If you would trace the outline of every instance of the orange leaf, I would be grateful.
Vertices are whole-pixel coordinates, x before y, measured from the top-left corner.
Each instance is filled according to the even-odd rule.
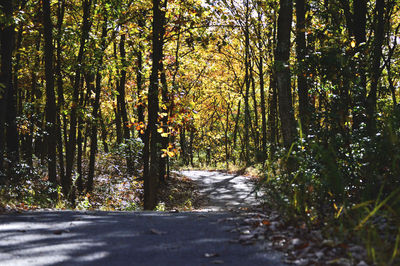
[[[268,226],[271,224],[269,220],[263,220],[262,223],[263,225]]]

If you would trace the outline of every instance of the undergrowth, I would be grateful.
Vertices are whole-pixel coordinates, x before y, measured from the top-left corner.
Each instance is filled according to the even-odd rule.
[[[376,135],[369,138],[364,128],[350,134],[344,134],[340,132],[333,133],[331,129],[326,128],[315,134],[304,136],[300,133],[300,138],[293,144],[289,150],[283,149],[278,150],[267,162],[262,185],[265,190],[266,201],[286,212],[288,217],[299,220],[314,228],[321,228],[327,236],[346,241],[360,242],[365,245],[371,263],[382,265],[400,265],[399,247],[400,243],[400,136],[398,121],[390,117],[385,121],[381,121]]]

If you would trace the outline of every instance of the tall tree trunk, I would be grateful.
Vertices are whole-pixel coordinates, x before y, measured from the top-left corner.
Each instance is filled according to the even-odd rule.
[[[362,55],[358,62],[358,67],[359,81],[355,85],[355,89],[353,94],[355,111],[353,115],[353,129],[359,129],[361,123],[366,120],[364,118],[365,113],[364,110],[366,98],[366,88],[367,84],[366,77],[366,65],[365,58]],[[353,9],[353,25],[354,35],[356,42],[357,48],[355,49],[359,50],[361,55],[365,54],[364,53],[364,48],[360,45],[366,42],[366,29],[367,7],[367,0],[354,0]]]
[[[144,103],[142,99],[143,85],[143,53],[142,55],[143,47],[141,43],[140,43],[138,48],[137,55],[137,69],[136,73],[137,81],[137,106],[138,120],[139,124],[138,131],[139,136],[141,139],[143,143],[145,139],[143,130],[142,126],[145,125],[145,121],[144,112],[145,108]],[[143,17],[139,18],[138,27],[143,28],[145,24]],[[140,35],[139,38],[143,37]],[[141,34],[142,30],[140,33]]]
[[[168,113],[169,106],[168,91],[168,86],[166,78],[165,70],[163,66],[163,63],[161,61],[161,75],[160,77],[162,85],[162,101],[165,106],[168,106],[167,108],[162,111],[168,114],[164,115],[161,120],[162,124],[163,131],[166,132],[168,131],[168,117],[169,111]],[[159,172],[160,176],[160,181],[164,181],[170,177],[168,176],[167,175],[167,165],[169,160],[169,156],[164,156],[166,157],[160,158],[160,162],[159,166],[160,168]],[[167,149],[169,142],[169,137],[161,137],[160,135],[161,147],[163,149]]]
[[[259,148],[260,144],[259,127],[259,120],[258,107],[256,95],[256,86],[255,82],[253,66],[251,66],[250,69],[250,78],[252,90],[252,95],[254,114],[254,127],[252,127],[254,132],[253,134],[254,136],[255,147],[257,155],[258,156],[260,151]]]
[[[189,147],[190,159],[190,163],[193,168],[194,166],[194,161],[193,163],[194,156],[193,145],[194,139],[195,129],[193,125],[193,123],[190,128],[190,134]]]
[[[117,145],[121,144],[122,142],[122,136],[121,119],[121,115],[119,109],[119,101],[117,98],[117,104],[116,108],[114,108],[115,119],[114,121],[116,129],[116,139]]]
[[[127,73],[126,70],[127,66],[126,57],[125,44],[126,36],[124,32],[121,37],[119,46],[120,50],[120,55],[122,68],[120,73],[121,75],[119,83],[118,91],[119,91],[118,97],[120,112],[122,120],[124,141],[125,143],[129,142],[130,136],[130,131],[126,107],[125,87],[126,83],[126,77]],[[133,165],[132,152],[129,144],[128,146],[126,162],[127,164],[128,173],[132,174],[133,170]]]
[[[9,0],[3,0],[2,9],[5,18],[1,33],[1,78],[0,82],[4,84],[3,95],[1,98],[0,125],[0,143],[0,151],[1,153],[5,148],[7,152],[7,158],[9,163],[7,167],[7,174],[9,178],[15,177],[14,168],[19,161],[18,138],[18,133],[16,123],[16,110],[17,112],[16,93],[13,84],[12,61],[12,55],[14,48],[14,26],[12,18],[13,14],[13,1]],[[0,160],[1,166],[3,163],[2,153]],[[5,129],[5,142],[3,136]]]
[[[130,137],[130,133],[128,125],[128,120],[126,106],[125,88],[126,82],[126,71],[127,65],[126,58],[125,43],[126,35],[122,33],[120,41],[120,47],[119,45],[120,51],[121,62],[122,68],[120,73],[121,77],[119,83],[118,89],[119,95],[118,94],[119,100],[119,106],[120,110],[119,110],[121,115],[123,127],[123,135],[125,140],[128,140]]]
[[[19,82],[18,72],[19,74],[20,64],[21,54],[19,50],[20,50],[22,41],[23,25],[20,25],[18,29],[16,41],[16,49],[14,69],[14,79],[13,83],[17,97],[17,116],[21,115],[23,111],[22,105],[23,101],[23,90],[20,90],[18,80]]]
[[[229,122],[229,114],[230,106],[229,102],[227,102],[226,115],[226,121],[224,133],[225,141],[225,154],[226,168],[228,171],[229,167],[229,150],[228,145],[229,141],[228,140]],[[191,146],[191,143],[190,144]],[[190,148],[191,150],[191,147]]]
[[[58,0],[57,19],[57,33],[56,42],[57,46],[56,51],[57,56],[56,57],[57,62],[56,63],[55,73],[57,78],[57,126],[58,150],[60,175],[60,180],[64,180],[65,176],[64,160],[63,141],[63,133],[64,131],[64,138],[65,144],[67,143],[66,139],[67,133],[66,124],[66,116],[63,111],[65,107],[64,106],[64,100],[63,79],[61,71],[62,59],[61,52],[62,54],[61,36],[62,38],[62,28],[65,10],[65,0]],[[62,124],[63,126],[63,132],[62,131]]]
[[[271,154],[270,152],[271,158],[274,153],[275,151],[276,144],[278,144],[278,117],[277,113],[278,105],[278,96],[276,83],[275,78],[273,74],[270,75],[269,97],[269,107],[268,120],[269,136],[269,140],[271,147]]]
[[[371,79],[371,86],[369,94],[367,98],[367,103],[366,107],[367,115],[367,125],[370,136],[373,137],[375,136],[376,128],[376,119],[375,115],[376,111],[377,93],[377,89],[382,69],[381,68],[380,64],[382,53],[382,48],[384,37],[384,12],[385,4],[384,0],[376,0],[376,22],[374,32],[373,53],[372,58]]]
[[[267,129],[266,108],[265,95],[264,72],[263,59],[264,55],[263,48],[262,37],[261,33],[262,29],[261,27],[262,15],[261,7],[258,7],[257,11],[258,15],[258,18],[260,22],[258,25],[257,30],[257,37],[258,41],[257,46],[259,55],[258,70],[259,77],[260,97],[261,112],[262,128],[262,148],[261,146],[263,156],[261,160],[265,161],[267,152]]]
[[[101,113],[101,108],[99,108],[99,117],[101,129],[101,136],[103,144],[104,152],[109,153],[109,149],[107,141],[107,130],[105,125],[104,120]]]
[[[159,105],[158,95],[159,95],[158,89],[159,83],[159,74],[163,52],[163,44],[161,41],[161,33],[164,25],[162,23],[163,19],[162,17],[163,13],[160,9],[160,4],[161,0],[153,0],[153,16],[152,27],[153,31],[152,42],[152,70],[150,78],[150,84],[148,92],[148,125],[147,132],[148,130],[149,166],[147,176],[144,176],[144,210],[153,210],[157,204],[157,196],[159,176],[159,141],[157,129],[157,125]]]
[[[82,61],[85,49],[85,45],[88,38],[91,25],[89,20],[90,16],[91,0],[85,0],[83,3],[83,14],[81,32],[80,46],[76,63],[75,75],[74,79],[73,90],[70,125],[68,145],[66,147],[66,174],[62,184],[64,191],[65,195],[68,195],[71,188],[72,180],[71,178],[72,174],[73,164],[75,156],[76,146],[76,136],[77,130],[76,126],[77,122],[77,111],[79,103],[79,94],[81,77],[82,67]]]
[[[54,79],[53,56],[54,51],[53,42],[53,36],[52,32],[53,26],[51,21],[51,17],[50,0],[42,0],[43,8],[43,14],[44,36],[44,49],[45,65],[46,87],[46,131],[48,135],[46,138],[47,142],[47,150],[48,154],[47,158],[48,162],[48,169],[49,181],[54,184],[58,183],[57,182],[56,169],[56,162],[57,164],[56,155],[57,134],[56,127],[57,113],[56,107],[54,85]]]
[[[0,184],[5,184],[7,180],[6,179],[6,173],[4,165],[5,139],[5,118],[7,102],[5,99],[6,97],[6,90],[0,90]],[[1,84],[7,84],[7,79],[5,70],[6,72],[7,70],[5,64],[6,62],[2,60],[1,62],[1,66],[0,81]],[[3,45],[3,39],[4,29],[3,31],[4,24],[1,24],[0,31],[1,47],[1,58],[3,59],[6,52],[6,50],[4,46]]]
[[[24,158],[29,166],[33,168],[33,138],[35,127],[36,120],[34,115],[37,107],[29,109],[28,116],[30,119],[28,135],[27,133],[23,149]],[[39,50],[40,52],[41,35],[39,31],[36,40],[35,50],[34,65],[31,71],[31,87],[30,91],[27,95],[27,101],[34,105],[37,92],[37,74],[39,70],[40,62]]]
[[[270,158],[274,157],[276,145],[279,143],[278,124],[278,95],[277,91],[276,76],[273,68],[270,74],[269,84],[269,88],[268,121],[269,138],[270,146],[269,154]],[[277,32],[277,16],[275,11],[273,17],[273,27],[272,40],[269,44],[269,54],[270,58],[274,58],[275,56]]]
[[[251,164],[250,163],[249,152],[249,137],[250,117],[249,104],[250,84],[251,80],[250,79],[250,75],[249,70],[250,66],[249,62],[250,52],[249,26],[249,2],[250,1],[246,0],[245,5],[246,10],[245,19],[244,33],[245,37],[245,92],[244,103],[245,111],[244,138],[246,141],[244,144],[244,155],[245,155],[244,159],[247,165]]]
[[[96,155],[98,148],[98,141],[97,136],[99,120],[100,99],[101,89],[101,84],[102,76],[100,71],[103,66],[103,56],[106,46],[105,42],[107,34],[107,19],[103,23],[101,39],[101,54],[99,60],[98,67],[96,75],[95,88],[95,98],[93,104],[92,118],[91,133],[90,131],[91,136],[89,162],[89,166],[87,182],[87,191],[91,192],[93,188],[94,173],[95,167],[95,163]]]
[[[82,134],[83,128],[83,124],[82,117],[81,114],[78,118],[77,129],[77,158],[76,162],[77,166],[77,173],[76,189],[73,187],[73,193],[74,193],[77,188],[77,193],[79,194],[83,192],[83,173],[82,169],[83,151],[82,142],[83,144],[83,132]]]
[[[296,137],[296,128],[292,103],[291,81],[290,64],[289,60],[290,52],[290,38],[292,19],[293,4],[291,0],[280,0],[280,7],[278,21],[276,54],[275,61],[275,67],[279,100],[279,112],[281,123],[281,130],[283,138],[284,147],[289,148],[295,139]]]
[[[167,114],[162,117],[161,121],[162,127],[164,132],[168,132],[168,117],[172,112],[172,104],[169,98],[168,91],[168,86],[166,78],[166,69],[164,68],[163,59],[164,56],[162,52],[161,56],[160,69],[160,78],[162,86],[162,90],[161,93],[163,106],[165,106],[163,112]],[[165,180],[169,178],[169,155],[164,157],[160,158],[160,164],[159,177],[161,182],[165,182]],[[179,57],[180,37],[180,33],[178,29],[178,34],[175,55],[175,70],[172,83],[172,89],[175,88],[175,81],[176,75],[179,69]],[[161,21],[162,25],[166,25],[166,14],[167,0],[164,0],[162,8],[162,19]],[[160,134],[161,149],[168,149],[169,140],[169,136],[163,138]],[[165,27],[163,26],[160,33],[160,43],[164,43]]]
[[[297,61],[300,70],[297,75],[298,94],[299,100],[299,115],[303,133],[307,134],[309,125],[310,115],[309,99],[308,95],[307,76],[306,78],[307,73],[306,68],[304,62],[306,55],[306,50],[305,27],[305,12],[306,14],[305,5],[305,0],[296,0],[296,47]]]
[[[184,125],[182,125],[180,129],[180,146],[181,150],[180,153],[180,157],[182,158],[184,165],[187,165],[187,158],[186,141],[186,129]]]
[[[237,112],[235,120],[235,125],[233,135],[233,144],[231,153],[233,158],[233,162],[235,165],[236,161],[236,157],[234,155],[235,149],[236,151],[237,139],[239,127],[239,121],[241,109],[241,100],[239,100],[237,110]]]

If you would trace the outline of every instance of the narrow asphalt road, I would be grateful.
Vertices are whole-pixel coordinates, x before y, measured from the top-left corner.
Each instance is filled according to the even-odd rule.
[[[219,172],[203,171],[195,171],[181,171],[179,173],[195,181],[199,188],[200,194],[207,195],[208,203],[202,208],[207,211],[228,211],[234,209],[244,208],[254,206],[258,203],[256,197],[253,184],[247,177],[235,174],[227,174]]]
[[[283,265],[280,254],[271,252],[266,253],[261,245],[244,246],[230,240],[238,238],[237,234],[230,231],[236,227],[235,219],[225,219],[233,215],[228,212],[191,212],[177,213],[155,212],[104,212],[96,211],[90,212],[68,211],[37,211],[18,214],[0,214],[0,265],[177,265],[212,265],[216,264],[231,265]],[[221,180],[225,178],[214,176],[208,180],[206,172],[201,174],[197,172],[192,174],[198,176],[197,180],[209,184],[211,192],[216,178]],[[220,208],[222,203],[215,204],[210,200],[211,206]],[[228,197],[226,202],[233,202]],[[185,172],[189,177],[191,173]],[[227,180],[232,177],[226,176]]]

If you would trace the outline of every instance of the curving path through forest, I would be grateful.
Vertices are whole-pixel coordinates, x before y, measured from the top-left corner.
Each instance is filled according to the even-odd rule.
[[[258,203],[253,183],[246,177],[236,174],[227,174],[216,171],[181,171],[179,173],[195,181],[199,188],[200,193],[206,196],[209,202],[203,208],[204,210],[213,211],[228,211],[233,209],[244,208],[254,206]]]
[[[253,199],[248,194],[252,189],[241,177],[212,172],[197,171],[181,172],[199,183],[202,192],[210,196],[209,205],[205,208],[210,211],[173,213],[159,212],[109,212],[93,211],[89,212],[75,211],[40,211],[0,215],[0,265],[212,265],[216,264],[233,265],[283,265],[280,254],[271,252],[266,253],[260,245],[243,246],[232,240],[238,237],[237,233],[231,232],[236,226],[236,221],[229,212],[214,211],[251,204]]]

